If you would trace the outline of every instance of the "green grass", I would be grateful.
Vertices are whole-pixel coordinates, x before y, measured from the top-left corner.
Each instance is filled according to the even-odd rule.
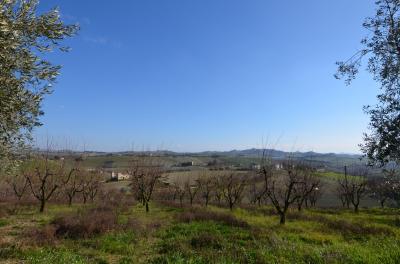
[[[128,219],[134,219],[140,224],[117,231],[113,231],[88,239],[75,240],[63,239],[51,244],[41,246],[29,243],[23,235],[25,229],[44,226],[58,215],[80,209],[77,205],[71,208],[64,206],[50,206],[45,214],[41,215],[33,208],[25,208],[16,214],[0,220],[0,236],[15,238],[0,245],[0,261],[22,261],[26,263],[160,263],[381,263],[400,263],[400,233],[398,217],[399,209],[367,209],[355,214],[349,210],[333,210],[323,209],[307,210],[302,213],[292,212],[285,226],[278,225],[278,216],[268,214],[270,208],[237,209],[232,212],[235,217],[248,223],[249,227],[236,227],[213,221],[195,221],[187,223],[179,222],[177,216],[182,213],[182,209],[151,204],[151,211],[147,215],[140,205],[134,206],[119,216],[121,224],[126,223]],[[231,213],[229,210],[210,206],[209,210],[219,213]],[[16,225],[20,225],[19,229],[11,229]]]

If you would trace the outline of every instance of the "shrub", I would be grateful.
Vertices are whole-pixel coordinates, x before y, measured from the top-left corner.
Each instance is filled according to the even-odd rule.
[[[244,228],[249,228],[249,224],[246,222],[242,220],[238,219],[234,216],[230,214],[213,212],[208,210],[198,209],[196,210],[193,209],[185,211],[177,216],[179,221],[189,223],[193,221],[213,221],[225,224],[229,226],[239,227]]]
[[[330,228],[337,231],[342,232],[340,233],[351,235],[351,234],[358,235],[393,235],[393,231],[388,228],[383,227],[371,226],[367,226],[361,223],[352,223],[348,221],[344,220],[339,220],[335,221],[329,220],[331,221],[326,221],[325,224]]]
[[[191,246],[194,248],[207,248],[218,249],[216,250],[222,249],[222,243],[220,238],[214,234],[209,233],[207,232],[203,232],[196,236],[191,239]]]
[[[27,231],[27,232],[24,237],[30,237],[29,243],[32,243],[39,246],[50,245],[55,243],[56,241],[56,230],[55,226],[51,225],[47,225],[41,228],[35,228]]]
[[[114,190],[110,191],[106,191],[102,190],[100,193],[96,202],[97,207],[103,207],[112,208],[117,212],[126,212],[131,208],[129,207],[135,204],[134,196],[125,194],[123,192]]]
[[[59,217],[52,221],[51,225],[55,226],[55,234],[57,237],[80,238],[86,238],[91,237],[95,235],[101,234],[114,229],[118,227],[117,219],[117,215],[114,210],[108,207],[98,207],[87,210],[78,212],[74,214],[70,214]]]

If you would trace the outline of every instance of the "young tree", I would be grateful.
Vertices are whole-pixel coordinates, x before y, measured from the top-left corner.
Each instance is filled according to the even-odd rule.
[[[223,182],[221,177],[217,175],[214,175],[214,192],[213,190],[215,200],[219,206],[221,204],[223,197]]]
[[[339,177],[337,181],[338,181],[338,187],[337,185],[336,192],[338,197],[341,201],[343,207],[347,207],[349,210],[350,206],[351,200],[349,176],[347,172],[347,166],[344,166],[344,176],[343,178]]]
[[[395,187],[397,180],[397,173],[396,169],[384,169],[383,171],[383,175],[379,177],[372,178],[368,180],[368,187],[370,191],[370,197],[378,201],[382,209],[383,208],[384,208],[386,201],[392,198],[393,197],[393,193],[395,190],[394,186]]]
[[[28,189],[28,181],[20,171],[15,172],[17,173],[8,176],[6,180],[7,183],[11,188],[15,196],[17,197],[18,201],[21,201],[22,198],[26,193]]]
[[[317,202],[322,196],[323,194],[322,185],[319,187],[314,188],[314,190],[309,194],[307,199],[306,200],[306,205],[308,208],[309,204],[311,207],[315,207]]]
[[[253,177],[251,177],[249,187],[249,199],[252,204],[258,204],[258,206],[261,206],[261,201],[262,203],[264,196],[265,198],[265,187],[263,181],[263,179],[258,175],[253,175]],[[261,180],[261,185],[260,183]]]
[[[174,185],[175,193],[176,197],[178,197],[180,204],[181,208],[183,206],[183,202],[186,192],[184,188],[182,186],[178,185]]]
[[[45,157],[40,157],[36,159],[32,160],[30,166],[24,170],[23,174],[34,197],[39,201],[40,205],[40,213],[44,212],[45,206],[46,204],[54,194],[56,190],[60,188],[67,183],[74,172],[74,169],[70,169],[67,173],[65,167],[65,162],[56,162],[49,159],[47,154]]]
[[[364,38],[361,42],[364,47],[348,60],[344,62],[338,62],[338,71],[335,78],[345,78],[348,85],[355,77],[361,65],[363,58],[368,58],[367,69],[372,75],[375,81],[380,84],[381,92],[377,97],[379,103],[374,106],[365,106],[364,110],[370,117],[370,131],[364,135],[364,144],[361,145],[361,149],[372,163],[377,163],[382,165],[390,161],[400,162],[400,73],[400,0],[376,0],[377,10],[375,16],[366,19],[363,25],[369,32],[368,37]]]
[[[211,196],[211,194],[214,188],[214,181],[210,174],[209,173],[203,172],[199,177],[197,180],[197,184],[200,190],[202,198],[204,199],[205,205],[207,207],[209,203]]]
[[[247,184],[247,181],[246,176],[248,175],[244,175],[236,173],[228,173],[230,174],[220,175],[222,187],[222,194],[228,205],[231,211],[233,210],[234,206],[241,202],[243,195],[244,190]]]
[[[303,179],[301,179],[301,170],[294,162],[289,159],[283,166],[283,170],[279,171],[280,172],[276,171],[269,160],[263,158],[264,160],[261,167],[260,174],[264,177],[266,192],[266,194],[270,199],[273,205],[278,213],[280,217],[280,224],[285,224],[286,220],[286,215],[288,210],[290,206],[296,202],[301,196],[297,190],[303,183]]]
[[[315,175],[315,171],[312,167],[304,165],[299,164],[298,166],[300,177],[299,175],[300,181],[299,185],[296,189],[297,195],[298,197],[296,201],[298,209],[298,211],[301,211],[304,203],[308,200],[312,193],[315,193],[317,189],[318,191],[320,188],[320,179]]]
[[[156,185],[160,180],[162,176],[162,169],[161,165],[155,158],[151,157],[144,156],[137,157],[130,162],[130,167],[128,173],[131,178],[131,188],[136,194],[140,201],[145,207],[147,212],[149,212],[149,203],[152,197],[153,192]]]
[[[76,167],[70,169],[67,175],[63,176],[68,180],[63,186],[61,190],[61,191],[67,198],[69,207],[70,206],[72,206],[72,202],[77,193],[79,193],[83,191],[83,179],[81,169],[80,170],[79,165],[77,162]],[[68,174],[71,173],[70,175]]]
[[[86,171],[82,172],[82,195],[84,204],[86,203],[89,198],[91,202],[94,202],[95,198],[100,190],[101,182],[104,178],[100,170],[94,170],[90,171]]]
[[[189,178],[185,183],[184,185],[185,193],[187,193],[189,199],[190,205],[191,207],[193,204],[193,202],[199,190],[199,184],[198,186],[197,182],[193,184],[191,182]]]
[[[345,174],[343,179],[339,179],[339,186],[338,190],[340,190],[345,198],[347,205],[352,204],[354,209],[354,212],[358,213],[360,203],[362,198],[366,196],[367,192],[367,183],[368,183],[367,179],[369,168],[366,166],[356,165],[350,170],[351,176],[347,175],[347,167],[345,167]]]
[[[38,6],[38,0],[0,0],[0,96],[0,161],[4,161],[19,146],[24,144],[30,137],[32,129],[40,124],[39,116],[43,114],[41,107],[41,103],[44,97],[52,91],[51,87],[60,71],[60,66],[54,65],[46,59],[46,54],[56,49],[68,51],[59,44],[64,39],[73,35],[79,28],[75,25],[66,25],[61,21],[59,12],[55,9],[42,14],[37,14]]]

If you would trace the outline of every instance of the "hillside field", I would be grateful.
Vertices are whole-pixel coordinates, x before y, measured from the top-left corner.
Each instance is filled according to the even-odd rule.
[[[129,204],[117,212],[117,225],[96,234],[81,237],[66,233],[60,234],[54,233],[52,228],[58,217],[68,215],[80,215],[86,210],[90,210],[91,206],[75,205],[71,207],[60,205],[51,205],[44,214],[38,214],[36,208],[25,206],[15,211],[10,210],[10,205],[1,204],[0,229],[0,263],[98,263],[400,263],[400,220],[396,209],[362,209],[358,215],[348,210],[307,210],[301,213],[291,212],[286,226],[278,225],[278,218],[270,207],[254,207],[238,208],[231,212],[226,209],[215,207],[182,207],[171,204],[166,205],[152,203],[150,212],[146,214],[141,205]]]

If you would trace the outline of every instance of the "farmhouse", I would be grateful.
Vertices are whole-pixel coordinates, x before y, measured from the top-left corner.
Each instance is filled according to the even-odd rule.
[[[112,171],[111,174],[111,179],[114,180],[122,181],[123,180],[128,180],[130,179],[130,175],[125,173],[117,172]]]

